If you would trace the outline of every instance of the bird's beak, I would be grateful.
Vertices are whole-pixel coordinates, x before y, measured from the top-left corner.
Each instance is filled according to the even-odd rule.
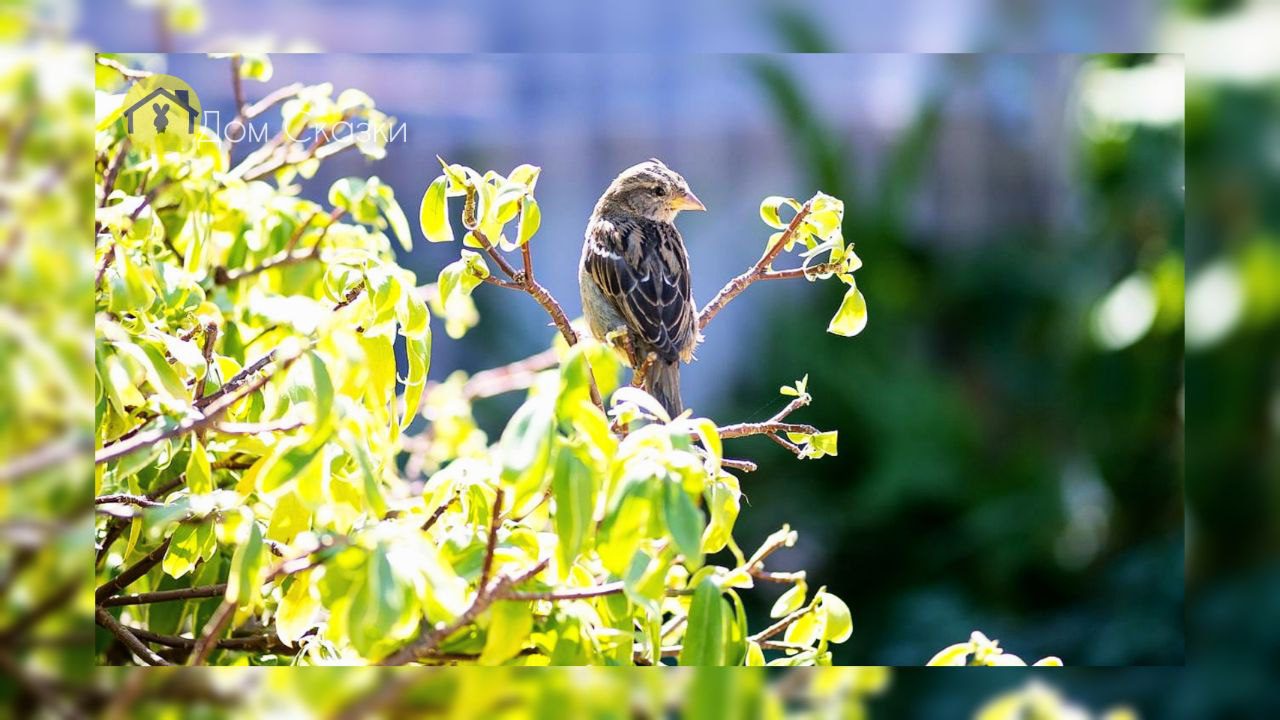
[[[690,190],[677,195],[672,201],[671,205],[672,209],[677,210],[704,211],[706,210],[705,206]]]

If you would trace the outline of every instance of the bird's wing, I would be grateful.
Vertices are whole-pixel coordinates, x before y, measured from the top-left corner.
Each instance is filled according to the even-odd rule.
[[[664,360],[672,362],[690,353],[694,341],[696,320],[692,301],[688,258],[680,235],[674,225],[641,218],[616,216],[595,220],[588,230],[584,265],[593,280],[624,320],[633,338],[656,352]]]

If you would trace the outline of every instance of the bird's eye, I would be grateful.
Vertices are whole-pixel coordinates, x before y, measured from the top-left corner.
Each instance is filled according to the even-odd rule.
[[[655,186],[653,189],[653,193],[657,196],[661,197],[666,195],[667,191],[665,187],[661,186]]]

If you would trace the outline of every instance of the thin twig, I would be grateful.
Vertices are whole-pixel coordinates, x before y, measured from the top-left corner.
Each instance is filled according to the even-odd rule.
[[[100,606],[95,608],[95,617],[97,624],[105,628],[122,641],[122,643],[147,664],[154,666],[167,666],[172,664],[162,658],[149,648],[127,628],[117,620],[104,608]]]
[[[274,90],[258,101],[246,107],[243,114],[246,119],[252,119],[260,115],[275,105],[296,96],[304,87],[301,83],[294,83]]]
[[[205,388],[209,373],[213,371],[213,357],[214,347],[218,334],[218,327],[216,322],[211,321],[205,325],[205,331],[202,352],[205,362],[205,372],[197,382],[194,395],[198,398],[203,397]]]
[[[128,440],[107,446],[95,454],[95,465],[121,458],[139,450],[203,428],[217,421],[232,405],[255,392],[262,387],[273,377],[274,373],[269,373],[246,385],[243,392],[233,395],[225,395],[203,408],[203,414],[191,414],[176,425],[167,429],[157,429],[139,433]],[[277,373],[288,369],[299,356],[294,356],[284,359],[276,369]]]
[[[103,607],[108,607],[128,605],[141,605],[180,600],[217,597],[224,595],[227,587],[226,583],[212,585],[114,596],[106,599],[99,604]]]
[[[472,229],[471,234],[505,274],[515,283],[538,302],[550,316],[554,324],[570,346],[576,345],[579,339],[563,309],[547,289],[537,282],[533,274],[532,259],[526,242],[521,252],[526,265],[524,271],[517,271],[506,259],[485,234],[478,229]],[[592,400],[599,408],[604,409],[604,403],[592,371],[588,373],[589,389]]]
[[[789,626],[801,617],[813,611],[816,606],[816,602],[810,602],[808,605],[793,612],[761,631],[749,637],[749,640],[759,643],[784,631]]]
[[[510,592],[502,600],[521,601],[549,601],[553,602],[589,599],[625,592],[625,584],[621,581],[616,581],[588,588],[539,592]]]
[[[421,527],[422,532],[429,531],[439,520],[450,506],[459,500],[459,495],[455,492],[449,499],[439,505],[428,519],[424,523]]]
[[[463,394],[468,399],[486,398],[531,387],[539,372],[558,366],[559,362],[558,355],[554,347],[534,355],[506,365],[478,372],[469,378],[463,387]]]
[[[146,508],[163,507],[164,503],[158,502],[143,496],[122,493],[95,497],[94,501],[95,505],[110,504],[127,504]]]
[[[753,472],[758,469],[758,465],[754,462],[748,460],[744,460],[727,458],[721,458],[721,466],[746,472]]]
[[[295,230],[283,250],[254,267],[229,270],[220,266],[215,269],[213,275],[215,284],[228,285],[270,270],[321,258],[322,241],[326,237],[330,227],[346,213],[343,208],[336,208],[325,216],[329,222],[322,227],[314,245],[310,249],[300,252],[294,252],[294,248],[304,232],[311,226],[318,214],[313,214]]]
[[[144,575],[163,559],[171,542],[171,538],[167,538],[157,548],[112,579],[105,582],[95,590],[95,601],[101,603]]]
[[[736,438],[757,435],[764,435],[780,433],[793,433],[816,434],[820,431],[814,426],[805,424],[774,422],[770,421],[758,423],[740,423],[720,428],[719,433],[722,439]]]
[[[115,71],[127,79],[133,81],[153,76],[153,73],[143,70],[130,68],[115,60],[97,55],[95,59],[97,65],[109,68]]]
[[[792,219],[777,242],[748,270],[727,283],[698,314],[698,329],[702,330],[720,310],[750,285],[766,274],[771,263],[789,243],[811,210],[811,203],[805,203]]]
[[[206,625],[203,632],[193,647],[193,651],[188,661],[188,665],[195,666],[203,665],[207,659],[209,654],[217,645],[223,632],[235,613],[235,603],[229,600],[224,599]]]
[[[493,505],[489,531],[486,541],[486,548],[479,582],[478,586],[482,588],[487,586],[491,575],[494,556],[496,550],[497,536],[501,523],[502,504],[504,497],[504,491],[502,487],[498,487]]]
[[[283,418],[279,420],[253,423],[228,422],[216,423],[212,428],[215,432],[232,435],[251,435],[261,433],[288,432],[303,427],[306,423],[302,420],[291,418]]]
[[[0,466],[0,485],[21,479],[79,457],[93,446],[92,439],[86,435],[69,434],[55,439],[39,447]]]
[[[415,640],[382,660],[379,665],[404,665],[432,652],[446,639],[473,621],[495,601],[501,599],[509,589],[531,578],[546,568],[550,559],[543,559],[533,567],[517,575],[501,575],[488,587],[481,587],[477,592],[471,604],[459,616],[449,623],[441,623],[433,627],[424,623],[422,630]]]

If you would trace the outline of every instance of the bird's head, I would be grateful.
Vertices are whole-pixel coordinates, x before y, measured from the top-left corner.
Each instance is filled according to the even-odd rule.
[[[612,214],[630,214],[664,222],[671,222],[681,210],[705,210],[705,206],[690,189],[684,178],[657,159],[651,159],[626,169],[615,178],[598,202],[595,211],[597,215]]]

